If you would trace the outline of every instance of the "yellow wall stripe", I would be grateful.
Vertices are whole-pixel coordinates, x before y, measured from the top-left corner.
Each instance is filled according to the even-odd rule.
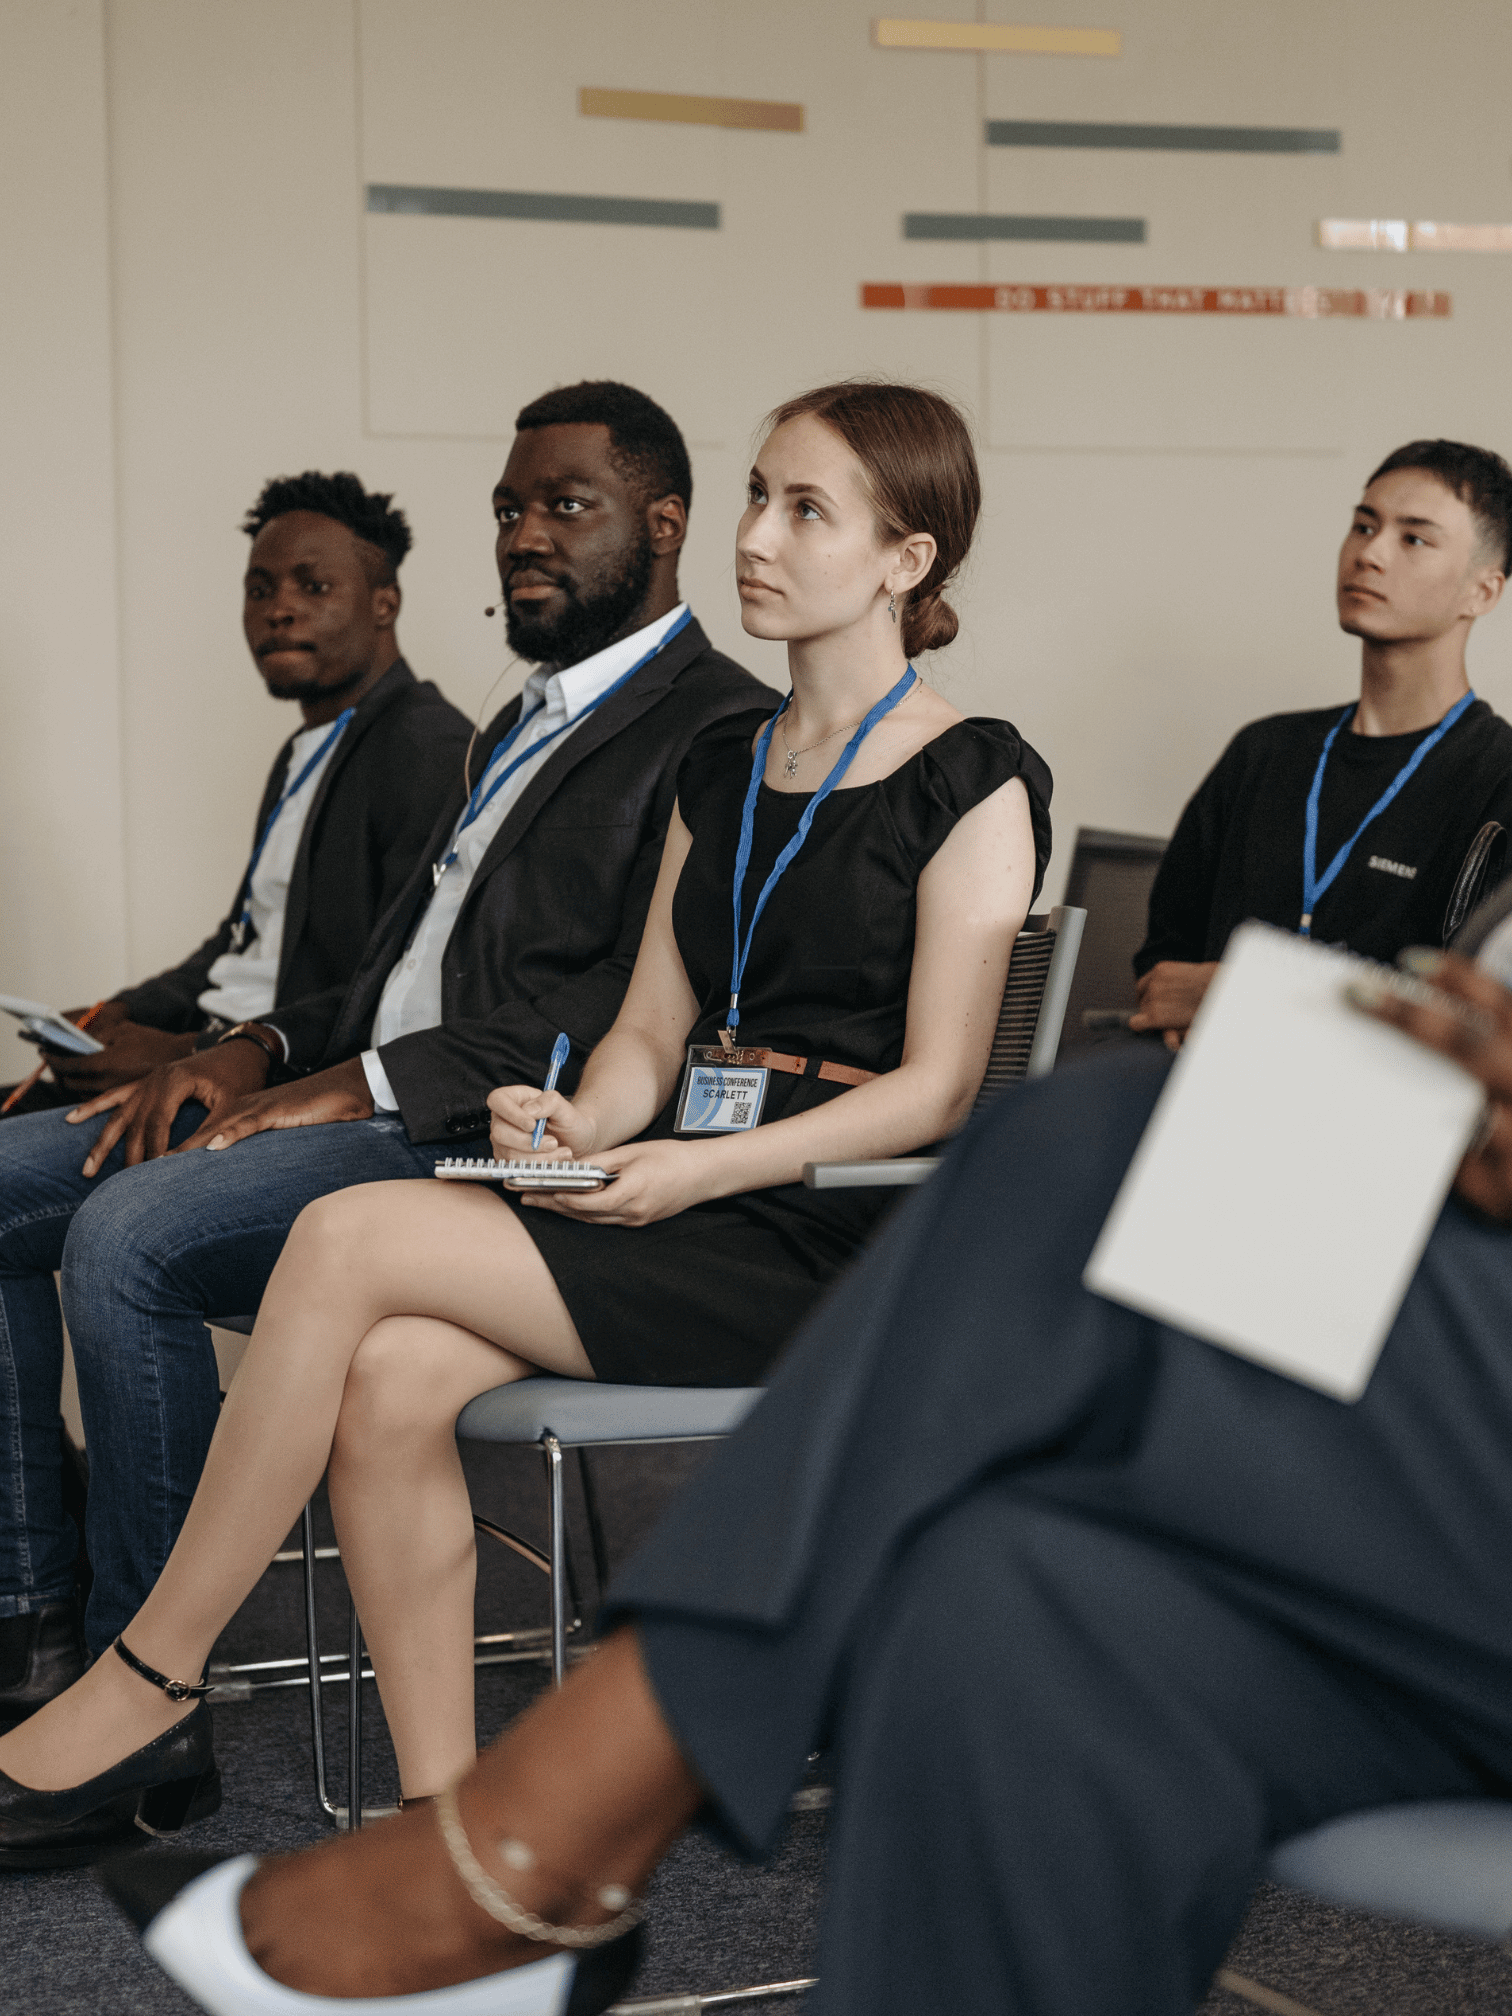
[[[1050,55],[1115,57],[1121,54],[1121,34],[1115,30],[892,18],[876,20],[873,25],[874,41],[880,48]]]
[[[726,128],[798,132],[804,131],[804,109],[801,104],[693,95],[581,87],[579,94],[579,112],[584,116],[634,119],[665,122],[703,124]]]

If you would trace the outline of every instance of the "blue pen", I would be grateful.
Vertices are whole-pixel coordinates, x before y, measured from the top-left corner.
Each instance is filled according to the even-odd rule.
[[[570,1039],[564,1031],[558,1034],[554,1044],[543,1089],[544,1094],[550,1094],[555,1088],[562,1068],[570,1053]],[[538,1149],[546,1127],[546,1121],[544,1116],[534,1124],[531,1142],[532,1152]]]

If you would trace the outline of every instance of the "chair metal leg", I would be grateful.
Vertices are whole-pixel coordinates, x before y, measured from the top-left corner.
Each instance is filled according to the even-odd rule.
[[[577,1449],[578,1468],[590,1538],[596,1581],[596,1606],[602,1606],[609,1579],[608,1550],[595,1487],[593,1481],[586,1447],[579,1445]]]
[[[734,2009],[741,2005],[805,1993],[818,1985],[818,1977],[808,1977],[704,1994],[686,1994],[616,2002],[606,2016],[705,2016],[705,2012]],[[1312,2012],[1303,2012],[1303,2016],[1312,2016]]]
[[[349,1664],[348,1669],[349,1749],[347,1829],[354,1832],[363,1825],[362,1789],[362,1632],[355,1603],[349,1600]],[[318,1688],[311,1687],[312,1694],[318,1693]]]
[[[566,1674],[567,1588],[565,1506],[563,1452],[559,1440],[548,1432],[541,1438],[547,1471],[549,1510],[549,1537],[551,1612],[551,1652],[553,1685],[560,1687]]]
[[[307,1674],[319,1676],[321,1670],[317,1631],[315,1575],[316,1551],[311,1503],[307,1502],[302,1515],[302,1542],[307,1654]],[[337,1809],[327,1791],[323,1705],[320,1684],[309,1686],[312,1746],[317,1799],[323,1811],[333,1821],[338,1819]]]

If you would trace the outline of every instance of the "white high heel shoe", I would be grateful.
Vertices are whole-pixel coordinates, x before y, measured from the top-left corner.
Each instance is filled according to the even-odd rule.
[[[105,1888],[141,1929],[144,1947],[185,1992],[212,2016],[396,2016],[602,2016],[626,1986],[639,1958],[640,1928],[636,1926],[611,1943],[579,1953],[560,1951],[515,1969],[447,1987],[398,1996],[338,1999],[302,1993],[277,1982],[258,1966],[244,1942],[239,1907],[242,1890],[259,1863],[249,1854],[206,1867],[202,1856],[161,1854],[135,1856],[108,1865],[99,1873]]]

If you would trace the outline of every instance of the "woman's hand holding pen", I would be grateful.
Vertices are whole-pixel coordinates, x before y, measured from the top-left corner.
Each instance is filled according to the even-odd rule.
[[[517,1084],[491,1092],[487,1103],[493,1116],[489,1137],[494,1154],[502,1159],[530,1159],[534,1124],[544,1116],[548,1127],[535,1154],[541,1159],[590,1160],[615,1174],[617,1181],[594,1192],[520,1192],[521,1204],[596,1223],[640,1226],[676,1214],[711,1194],[709,1144],[672,1141],[632,1142],[600,1152],[594,1149],[599,1129],[592,1111],[557,1093]]]
[[[562,1093],[525,1085],[499,1087],[488,1096],[487,1105],[493,1116],[489,1137],[494,1155],[502,1159],[529,1157],[533,1152],[541,1157],[582,1159],[592,1154],[598,1131],[594,1118]],[[532,1149],[532,1136],[537,1122],[544,1118],[547,1126],[538,1148]]]

